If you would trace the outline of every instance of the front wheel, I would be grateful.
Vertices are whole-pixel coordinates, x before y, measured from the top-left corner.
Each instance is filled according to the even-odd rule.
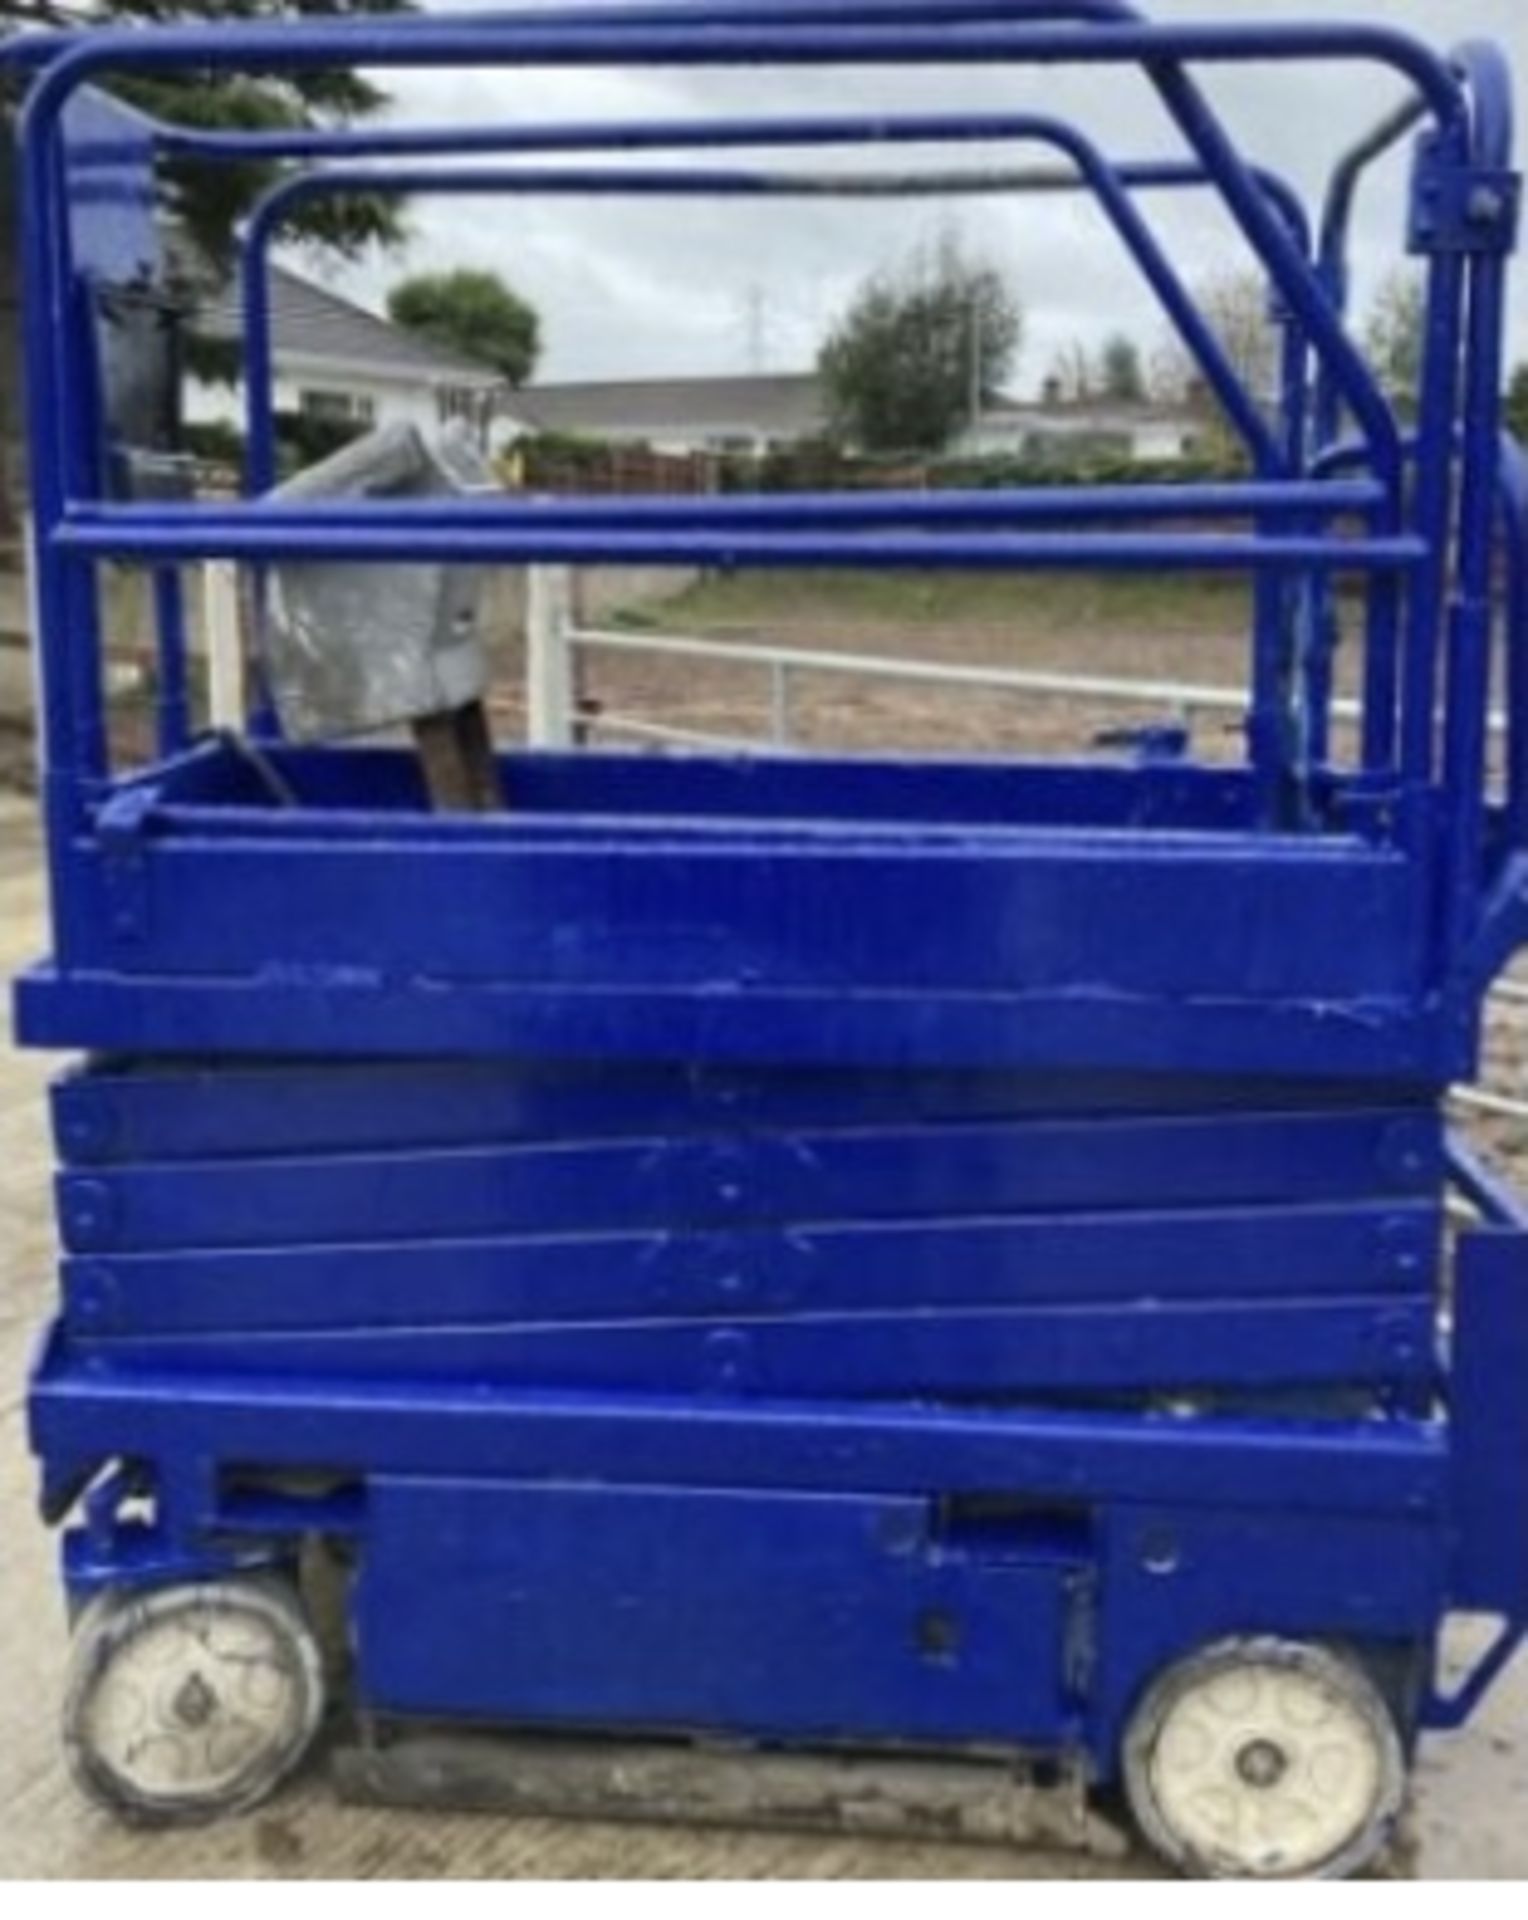
[[[1123,1757],[1126,1793],[1142,1834],[1172,1865],[1198,1878],[1336,1879],[1350,1876],[1373,1862],[1387,1843],[1405,1799],[1406,1767],[1395,1718],[1361,1666],[1333,1650],[1305,1643],[1260,1638],[1224,1641],[1187,1657],[1164,1672],[1150,1687],[1127,1728]]]
[[[73,1642],[64,1712],[64,1739],[71,1770],[84,1793],[120,1817],[140,1825],[197,1822],[248,1809],[269,1794],[300,1762],[321,1723],[324,1689],[321,1656],[300,1601],[289,1583],[272,1578],[241,1577],[96,1596],[80,1615]]]

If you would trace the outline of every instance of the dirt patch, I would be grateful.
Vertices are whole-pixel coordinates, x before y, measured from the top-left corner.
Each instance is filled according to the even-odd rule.
[[[792,669],[783,681],[742,651],[760,642],[831,655],[854,655],[1061,676],[1175,683],[1241,694],[1247,685],[1252,606],[1246,584],[1217,579],[846,575],[708,578],[671,600],[607,622],[619,634],[693,634],[739,650],[738,658],[707,660],[588,646],[579,650],[579,686],[597,743],[649,739],[656,727],[758,745],[783,744],[818,752],[911,752],[975,756],[1118,757],[1108,738],[1161,723],[1190,723],[1194,756],[1221,765],[1245,757],[1241,707],[1196,706],[1163,692],[1128,701],[1063,693],[946,686],[816,669]]]
[[[708,636],[724,648],[764,642],[831,655],[927,661],[964,668],[997,667],[1066,675],[1169,679],[1234,688],[1242,682],[1246,626],[1234,593],[1186,593],[1170,608],[1134,601],[1143,634],[1116,625],[1132,608],[1107,592],[1110,583],[1033,583],[1026,599],[1012,582],[901,580],[831,576],[816,584],[795,579],[708,581],[664,606],[647,609],[632,628]],[[1159,699],[1130,704],[976,687],[957,688],[822,670],[791,670],[783,683],[757,662],[626,653],[591,647],[580,652],[580,692],[596,719],[596,740],[642,739],[653,726],[823,752],[914,752],[982,756],[1088,754],[1097,735],[1176,717]],[[1196,750],[1218,760],[1241,752],[1236,715],[1202,715],[1196,730]]]
[[[1501,999],[1488,1002],[1482,1087],[1519,1102],[1528,1096],[1528,1002]],[[1482,1150],[1488,1160],[1506,1174],[1520,1191],[1528,1188],[1528,1119],[1471,1111],[1465,1117],[1464,1130],[1471,1142]],[[1528,986],[1528,969],[1521,964],[1511,978]]]
[[[37,790],[36,749],[32,727],[23,720],[0,717],[0,790],[33,793]]]

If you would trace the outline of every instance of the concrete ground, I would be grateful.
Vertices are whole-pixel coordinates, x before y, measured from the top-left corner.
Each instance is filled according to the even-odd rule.
[[[260,1814],[202,1831],[139,1835],[121,1830],[80,1803],[63,1771],[55,1732],[66,1637],[53,1570],[53,1544],[34,1517],[22,1404],[27,1356],[50,1305],[52,1244],[42,1098],[51,1063],[7,1050],[0,1057],[0,1508],[0,1878],[416,1877],[545,1878],[1075,1878],[1150,1872],[1144,1861],[1108,1866],[1066,1857],[881,1842],[827,1842],[810,1838],[355,1810],[337,1805],[321,1772],[312,1774]],[[1415,1828],[1420,1873],[1431,1878],[1528,1879],[1528,1658],[1520,1658],[1468,1733],[1432,1742],[1419,1771]],[[24,807],[0,799],[0,974],[7,975],[42,950],[44,901],[35,831]]]

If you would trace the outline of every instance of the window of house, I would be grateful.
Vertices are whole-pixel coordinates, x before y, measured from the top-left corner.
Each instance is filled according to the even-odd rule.
[[[299,392],[299,411],[303,416],[317,420],[355,423],[368,427],[375,422],[375,401],[373,395],[338,389],[307,388]]]
[[[442,423],[458,420],[476,423],[480,415],[481,399],[478,390],[470,388],[446,386],[438,390],[438,408]]]

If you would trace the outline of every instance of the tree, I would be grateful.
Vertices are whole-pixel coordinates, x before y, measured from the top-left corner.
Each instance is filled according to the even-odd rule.
[[[1271,406],[1277,392],[1281,346],[1279,329],[1271,315],[1266,283],[1258,272],[1250,271],[1218,274],[1199,284],[1193,291],[1194,302],[1219,342],[1231,369],[1256,405]],[[1184,402],[1204,411],[1210,421],[1213,450],[1222,457],[1230,454],[1232,431],[1201,369],[1174,335],[1154,359],[1152,389],[1159,398]]]
[[[459,268],[451,272],[418,274],[394,287],[388,298],[388,314],[395,324],[498,370],[512,387],[520,387],[530,377],[540,352],[540,326],[536,311],[492,272]]]
[[[1140,351],[1128,336],[1116,333],[1106,341],[1100,356],[1100,381],[1104,395],[1112,402],[1130,404],[1142,402],[1146,396],[1146,387]]]
[[[1022,340],[1023,315],[1017,298],[994,267],[966,256],[954,236],[946,235],[935,248],[914,254],[901,268],[866,280],[822,349],[818,361],[835,433],[867,451],[937,452],[996,397],[1015,364]]]
[[[1414,414],[1421,378],[1424,353],[1426,314],[1426,292],[1423,278],[1415,269],[1401,268],[1393,272],[1380,286],[1366,324],[1364,338],[1366,349],[1381,386],[1403,414]]]
[[[1045,382],[1046,395],[1066,404],[1084,404],[1093,397],[1095,373],[1092,357],[1082,342],[1072,341],[1058,352]]]
[[[348,123],[369,116],[386,104],[386,96],[360,73],[340,68],[263,75],[202,69],[193,73],[125,74],[104,83],[119,96],[163,119],[202,128],[258,130]],[[0,0],[0,34],[36,28],[346,16],[411,10],[411,0]],[[238,220],[281,171],[276,165],[200,165],[177,157],[162,168],[165,200],[201,263],[216,275],[231,262]],[[11,396],[19,391],[19,285],[11,215],[16,191],[10,140],[0,137],[0,395],[0,454],[11,469],[20,429],[12,414]],[[353,256],[372,243],[395,244],[402,232],[397,204],[389,198],[355,195],[312,199],[285,229],[297,240]],[[0,500],[0,519],[10,518],[8,490]]]
[[[1271,315],[1267,283],[1258,272],[1249,270],[1216,276],[1200,287],[1195,296],[1203,315],[1220,340],[1232,368],[1257,404],[1272,401],[1278,382],[1280,332]]]
[[[202,129],[268,130],[348,123],[372,115],[387,103],[387,96],[355,69],[315,67],[273,75],[213,69],[157,74],[130,71],[105,82],[109,89],[157,118]],[[159,25],[355,16],[413,11],[412,0],[0,0],[0,20],[15,27]],[[195,248],[216,267],[227,263],[239,217],[282,171],[277,163],[204,165],[178,158],[164,167],[169,204]],[[395,204],[387,198],[358,195],[316,198],[292,219],[292,234],[351,255],[374,241],[394,242],[401,232]]]

